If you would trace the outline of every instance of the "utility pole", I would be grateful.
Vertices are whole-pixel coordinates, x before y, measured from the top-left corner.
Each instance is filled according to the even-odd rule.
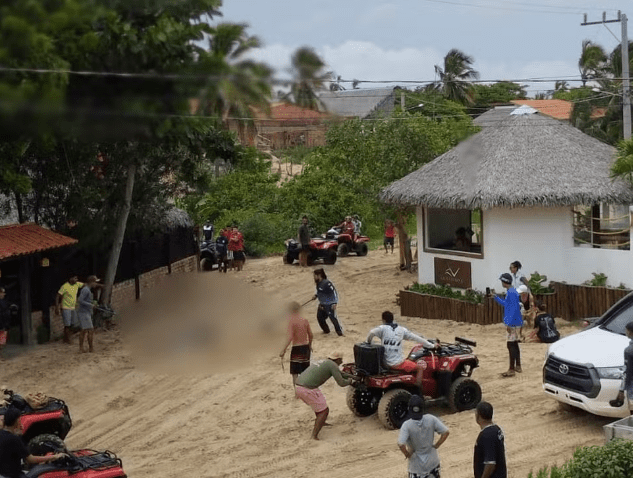
[[[632,132],[631,109],[631,94],[630,85],[628,37],[627,20],[627,16],[618,11],[618,19],[606,20],[606,12],[603,12],[602,21],[594,22],[587,22],[587,14],[584,14],[584,22],[580,25],[582,26],[621,22],[621,38],[622,68],[623,108],[623,136],[625,140],[631,138]]]
[[[405,96],[404,91],[401,90],[401,96],[400,100],[401,104],[401,108],[404,113],[405,109]]]

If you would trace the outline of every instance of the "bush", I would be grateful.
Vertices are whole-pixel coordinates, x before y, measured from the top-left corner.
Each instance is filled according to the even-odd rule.
[[[624,478],[633,476],[633,441],[621,439],[615,439],[602,446],[594,446],[577,448],[570,460],[560,467],[553,466],[549,469],[546,467],[539,469],[535,476],[531,471],[527,478]]]
[[[573,457],[563,467],[564,478],[620,478],[633,476],[633,441],[619,439],[615,439],[602,446],[595,446],[579,448],[575,451]]]
[[[593,277],[592,279],[583,282],[583,285],[590,286],[598,286],[605,287],[607,284],[607,279],[608,277],[603,273],[592,273]]]
[[[545,286],[543,282],[547,281],[547,276],[541,275],[536,271],[531,274],[528,284],[530,291],[533,295],[546,294],[551,294],[555,292],[554,289]]]
[[[481,292],[471,289],[467,289],[463,294],[460,290],[456,290],[447,285],[440,285],[428,283],[426,284],[420,284],[416,282],[408,290],[425,294],[450,298],[459,300],[463,300],[472,303],[478,304],[483,303],[484,296]]]

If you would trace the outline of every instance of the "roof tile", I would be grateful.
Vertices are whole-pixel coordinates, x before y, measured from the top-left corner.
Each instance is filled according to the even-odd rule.
[[[39,252],[62,247],[77,243],[78,240],[59,234],[35,224],[31,223],[25,224],[14,224],[0,227],[0,260],[23,256]]]
[[[569,121],[572,113],[572,103],[565,100],[551,99],[553,100],[513,100],[512,103],[520,105],[527,105],[540,111],[541,113],[556,119]]]

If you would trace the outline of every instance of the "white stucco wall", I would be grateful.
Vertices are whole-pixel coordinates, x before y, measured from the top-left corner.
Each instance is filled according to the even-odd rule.
[[[605,273],[608,278],[608,285],[617,286],[622,283],[629,288],[633,288],[633,251],[628,251],[579,247],[573,245],[572,211],[569,207],[546,208],[542,207],[524,208],[500,208],[483,211],[483,259],[444,254],[428,253],[423,252],[422,208],[417,207],[417,227],[419,250],[419,266],[418,279],[420,283],[434,282],[434,257],[450,258],[471,263],[473,288],[483,291],[487,287],[502,290],[498,278],[501,273],[508,272],[510,262],[517,260],[524,265],[523,273],[527,276],[535,271],[547,276],[548,280],[565,281],[571,284],[579,284],[593,277],[592,272]],[[630,235],[633,240],[633,230]]]

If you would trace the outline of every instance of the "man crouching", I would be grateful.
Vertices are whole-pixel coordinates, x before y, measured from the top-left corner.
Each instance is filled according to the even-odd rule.
[[[342,372],[338,368],[342,362],[342,355],[338,353],[329,355],[328,359],[317,364],[313,364],[300,374],[296,381],[296,396],[313,409],[316,415],[312,438],[318,441],[318,435],[325,423],[329,413],[329,409],[324,396],[318,387],[325,383],[329,378],[334,377],[339,386],[343,387],[352,384],[352,376]]]

